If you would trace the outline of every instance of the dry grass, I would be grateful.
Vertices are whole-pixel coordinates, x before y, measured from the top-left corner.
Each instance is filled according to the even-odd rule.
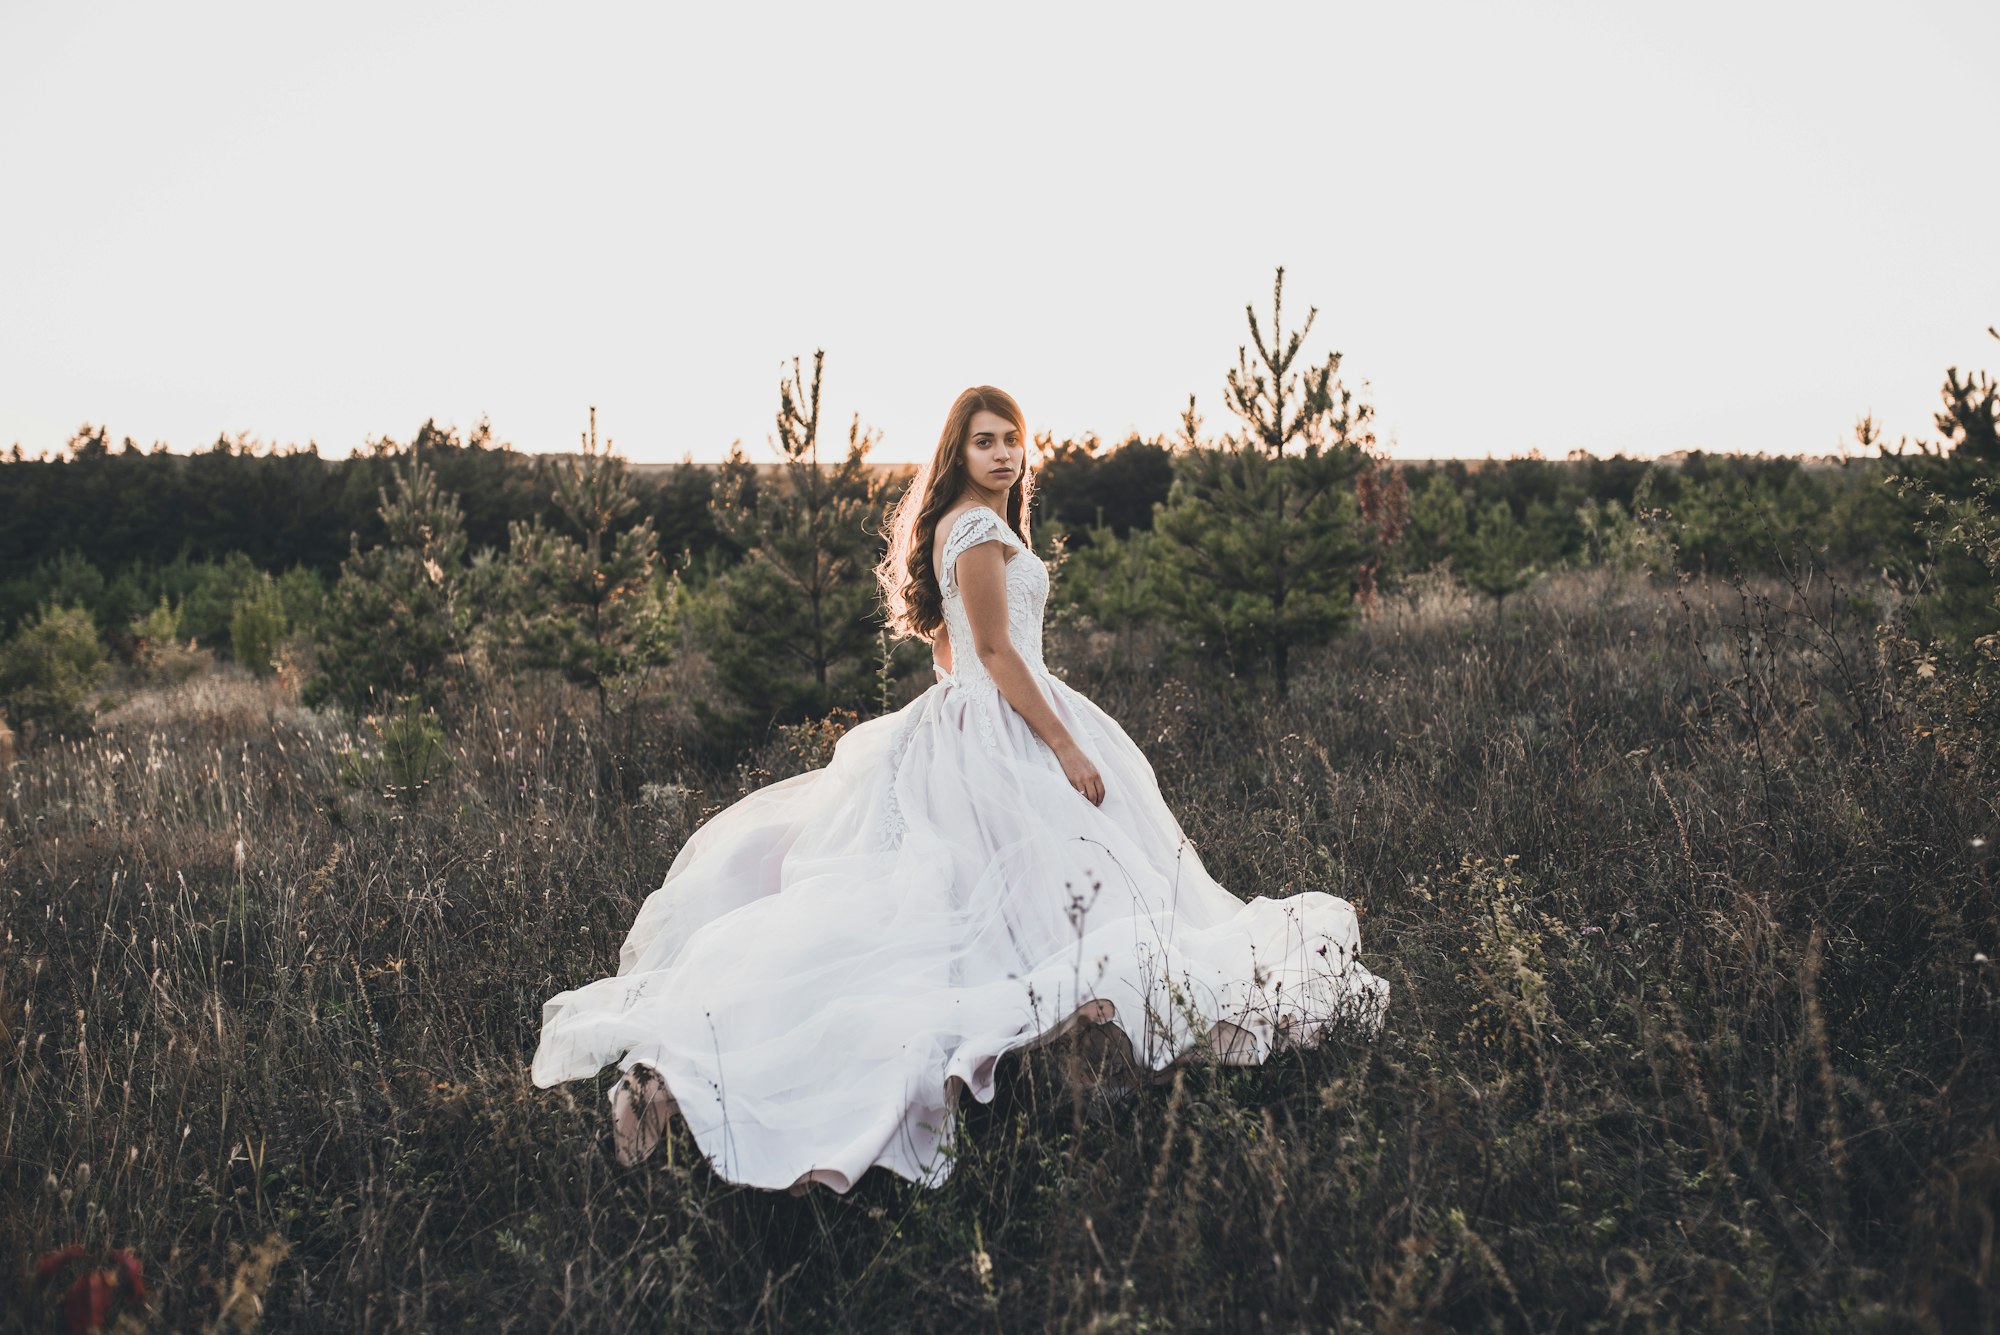
[[[0,788],[0,1251],[11,1258],[0,1329],[38,1321],[19,1264],[70,1240],[143,1257],[160,1329],[242,1328],[254,1296],[259,1329],[1806,1329],[1961,1330],[1993,1325],[2000,1096],[1995,957],[1992,786],[1942,761],[1875,653],[1870,614],[1821,589],[1654,588],[1597,574],[1550,582],[1494,613],[1439,597],[1385,614],[1305,666],[1281,709],[1238,685],[1095,662],[1060,634],[1050,654],[1141,741],[1211,871],[1242,893],[1327,888],[1362,906],[1366,961],[1396,987],[1381,1040],[1287,1055],[1258,1070],[1197,1066],[1169,1085],[1065,1092],[1052,1056],[1010,1059],[995,1105],[970,1109],[961,1171],[934,1193],[875,1174],[847,1197],[767,1195],[716,1181],[685,1140],[632,1172],[612,1166],[600,1088],[533,1089],[525,1073],[545,997],[611,963],[630,915],[699,820],[753,783],[808,762],[823,738],[781,743],[727,771],[695,768],[664,721],[612,755],[585,700],[546,686],[499,684],[452,726],[450,772],[412,805],[342,785],[369,737],[293,704],[282,687],[211,677],[126,702],[93,739],[28,753]]]

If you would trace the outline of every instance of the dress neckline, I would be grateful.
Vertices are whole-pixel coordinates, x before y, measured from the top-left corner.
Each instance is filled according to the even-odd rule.
[[[935,575],[941,594],[948,596],[955,590],[946,588],[946,570],[955,557],[953,551],[954,541],[970,521],[977,522],[977,516],[982,511],[993,518],[996,528],[996,534],[1007,548],[1006,561],[1008,568],[1012,568],[1014,555],[1029,550],[1003,514],[981,504],[976,504],[961,511],[944,531],[943,543],[934,559]]]

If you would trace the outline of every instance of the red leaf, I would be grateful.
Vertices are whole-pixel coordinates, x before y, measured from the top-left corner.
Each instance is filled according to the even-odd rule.
[[[60,1269],[69,1261],[80,1258],[84,1255],[84,1249],[81,1244],[72,1243],[39,1259],[35,1269],[35,1283],[38,1288],[46,1286]]]
[[[143,1277],[141,1262],[127,1249],[115,1249],[108,1253],[107,1259],[115,1266],[128,1298],[135,1303],[143,1305],[147,1302],[147,1287]]]
[[[65,1326],[70,1335],[83,1335],[100,1327],[108,1314],[113,1292],[114,1272],[94,1269],[85,1274],[73,1284],[66,1295],[63,1307]]]

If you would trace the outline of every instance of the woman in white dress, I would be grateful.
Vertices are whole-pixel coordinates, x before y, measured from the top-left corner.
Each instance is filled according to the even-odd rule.
[[[998,1058],[1088,1022],[1129,1043],[1134,1063],[1156,1072],[1201,1049],[1231,1063],[1260,1063],[1279,1045],[1312,1043],[1338,1023],[1379,1028],[1389,987],[1358,963],[1358,924],[1349,902],[1319,891],[1242,901],[1209,876],[1163,799],[1148,760],[1117,722],[1047,669],[1041,653],[1048,570],[1029,547],[1026,422],[1010,395],[983,385],[958,396],[934,454],[897,506],[880,577],[893,630],[932,642],[937,681],[901,710],[851,727],[825,766],[752,792],[696,830],[641,908],[620,951],[618,972],[549,999],[531,1075],[540,1087],[594,1076],[614,1062],[626,1073],[610,1090],[616,1151],[628,1165],[646,1156],[676,1110],[717,1173],[734,1182],[799,1191],[818,1181],[844,1193],[871,1165],[932,1185],[949,1176],[958,1096],[991,1101]]]

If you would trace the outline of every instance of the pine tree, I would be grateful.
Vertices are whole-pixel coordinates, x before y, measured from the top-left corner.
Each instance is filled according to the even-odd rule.
[[[1903,613],[1920,640],[1939,642],[1969,655],[1981,643],[2000,651],[1992,636],[2000,633],[2000,598],[1996,598],[1993,537],[2000,529],[1994,518],[2000,507],[2000,388],[1988,372],[1968,373],[1963,379],[1950,367],[1940,393],[1946,407],[1934,419],[1945,439],[1936,445],[1920,440],[1916,451],[1884,451],[1886,478],[1923,549],[1920,567],[1922,592],[1906,604]],[[2000,329],[1989,327],[1988,334],[2000,340]]]
[[[539,518],[511,521],[505,618],[510,647],[523,666],[559,671],[567,679],[594,690],[601,720],[609,712],[609,688],[657,656],[646,633],[652,577],[658,560],[657,541],[650,515],[622,529],[618,526],[639,506],[624,459],[616,454],[608,437],[599,447],[593,406],[579,456],[554,461],[552,500],[571,533],[545,527]]]
[[[289,629],[282,599],[276,581],[266,572],[254,591],[238,598],[231,613],[229,626],[232,655],[239,664],[259,677],[268,677],[274,672],[280,647]]]
[[[0,650],[0,701],[6,708],[0,715],[0,727],[8,714],[25,728],[43,729],[58,735],[80,735],[89,733],[96,710],[95,690],[109,670],[103,644],[91,614],[82,607],[46,603]]]
[[[861,708],[879,694],[879,595],[871,571],[881,552],[880,533],[888,499],[883,482],[866,465],[875,435],[861,430],[858,413],[849,428],[847,453],[837,465],[819,463],[823,351],[815,351],[813,381],[805,388],[799,358],[781,384],[774,447],[783,462],[780,479],[760,479],[738,443],[716,480],[717,530],[747,555],[717,580],[707,605],[710,651],[719,679],[740,710],[733,720],[708,716],[711,725],[760,727],[822,715],[834,707]]]
[[[378,487],[378,512],[388,534],[383,544],[363,553],[356,535],[350,533],[350,554],[330,597],[313,676],[301,696],[311,706],[332,700],[358,713],[412,696],[428,709],[443,706],[470,675],[465,655],[476,614],[471,599],[464,596],[466,539],[456,495],[442,490],[429,466],[413,458],[408,467],[394,466],[395,497]]]
[[[1945,408],[1933,416],[1937,426],[1949,443],[1948,449],[1956,458],[1991,463],[2000,462],[2000,386],[1987,372],[1970,373],[1961,381],[1956,367],[1951,367],[1941,392]],[[2000,330],[1989,328],[1988,333],[2000,340]]]
[[[1495,498],[1479,511],[1469,531],[1463,535],[1454,553],[1454,568],[1470,587],[1493,598],[1496,620],[1507,595],[1527,587],[1542,571],[1529,530],[1516,518],[1506,500]]]
[[[1460,551],[1470,528],[1465,498],[1444,470],[1432,471],[1412,502],[1406,555],[1411,569],[1420,569],[1453,559]]]
[[[1176,455],[1176,479],[1156,518],[1162,601],[1187,634],[1241,670],[1260,664],[1269,670],[1278,696],[1287,693],[1292,649],[1326,642],[1352,619],[1357,578],[1375,557],[1378,542],[1360,513],[1354,484],[1373,464],[1372,407],[1358,401],[1337,377],[1341,353],[1299,373],[1293,369],[1317,309],[1288,337],[1282,329],[1282,266],[1275,279],[1271,340],[1268,345],[1253,310],[1245,307],[1259,364],[1254,368],[1241,347],[1238,366],[1226,375],[1228,408],[1241,420],[1241,433],[1225,435],[1220,446],[1201,443],[1193,396],[1183,417],[1182,448]]]

